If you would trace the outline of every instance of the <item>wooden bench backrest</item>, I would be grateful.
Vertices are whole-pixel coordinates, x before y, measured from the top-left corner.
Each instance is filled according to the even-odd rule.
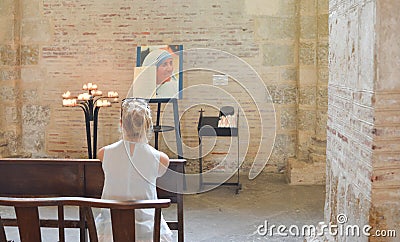
[[[155,209],[153,241],[160,241],[160,233],[161,209],[170,206],[170,199],[147,200],[125,201],[119,201],[102,199],[77,197],[20,198],[4,197],[0,197],[0,206],[13,206],[15,209],[17,221],[21,242],[41,242],[41,237],[40,226],[41,222],[39,217],[38,208],[46,206],[56,206],[60,207],[69,206],[78,206],[83,212],[89,233],[90,242],[98,242],[97,232],[93,215],[91,208],[105,208],[110,209],[111,215],[113,236],[114,242],[126,242],[135,241],[135,209],[153,208]],[[58,229],[63,231],[58,234],[60,235],[59,241],[65,241],[64,230],[64,222],[63,212],[58,218]],[[7,242],[3,224],[0,216],[0,242]]]
[[[101,161],[97,159],[66,159],[44,158],[40,159],[22,158],[0,158],[0,196],[7,197],[85,197],[101,198],[104,181],[104,175]],[[172,203],[177,203],[177,220],[173,221],[166,221],[171,230],[178,230],[178,241],[184,241],[183,203],[184,179],[174,174],[179,173],[184,174],[186,160],[180,159],[171,159],[168,171],[161,177],[157,180],[157,184],[161,184],[160,188],[157,188],[158,198],[170,199]],[[85,225],[67,221],[65,226],[72,228],[81,227],[81,233],[80,242],[85,241],[84,232]],[[9,226],[17,225],[15,219],[8,219],[5,223]],[[47,221],[48,227],[57,227],[57,224],[52,221]],[[168,188],[165,191],[161,188]]]
[[[28,159],[2,158],[0,161],[0,191],[1,196],[21,196],[25,197],[30,196],[78,196],[93,197],[100,198],[104,181],[104,174],[102,168],[101,161],[96,159]]]

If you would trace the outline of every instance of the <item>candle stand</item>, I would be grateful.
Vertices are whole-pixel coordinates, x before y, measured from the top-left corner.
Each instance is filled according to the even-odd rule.
[[[63,107],[79,107],[83,110],[85,119],[86,131],[86,135],[88,150],[88,159],[95,159],[97,152],[97,140],[98,118],[98,114],[101,107],[111,107],[113,103],[118,103],[118,92],[109,91],[107,96],[103,96],[103,93],[97,89],[97,85],[92,83],[84,84],[82,89],[87,92],[78,95],[78,97],[73,97],[69,91],[68,91],[62,95],[63,99]],[[92,143],[91,128],[91,122],[93,122],[93,141]]]

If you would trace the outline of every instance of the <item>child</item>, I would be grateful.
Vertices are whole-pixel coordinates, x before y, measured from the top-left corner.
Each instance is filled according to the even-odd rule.
[[[151,113],[148,105],[143,99],[127,98],[122,101],[121,108],[121,118],[120,122],[122,134],[122,139],[114,143],[104,147],[98,151],[98,157],[101,161],[105,176],[102,198],[107,199],[120,200],[157,199],[156,182],[156,178],[164,174],[169,164],[169,159],[167,155],[162,152],[156,150],[148,144],[148,136],[152,131],[152,124]],[[154,221],[154,209],[142,209],[136,211],[136,237],[137,241],[152,241]],[[112,236],[110,214],[108,210],[103,209],[101,213],[96,219],[100,241],[109,242],[113,241]],[[161,223],[161,241],[172,241],[172,233],[162,216]]]

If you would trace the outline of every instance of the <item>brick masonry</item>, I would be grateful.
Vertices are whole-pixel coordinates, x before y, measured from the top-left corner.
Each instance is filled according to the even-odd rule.
[[[336,216],[341,213],[346,214],[348,218],[348,224],[356,224],[362,226],[369,224],[374,229],[400,229],[399,210],[399,192],[400,186],[399,173],[400,163],[399,130],[399,92],[400,88],[398,80],[399,74],[397,61],[400,55],[398,44],[399,24],[400,20],[396,11],[400,4],[394,1],[368,1],[364,0],[352,1],[336,1],[330,0],[329,21],[330,30],[329,81],[327,149],[327,199],[325,209],[326,222],[336,223]],[[398,241],[394,238],[362,237],[357,239],[353,238],[337,237],[336,241]]]
[[[78,108],[62,108],[60,95],[67,90],[78,94],[83,83],[96,82],[102,91],[115,90],[124,98],[132,81],[137,45],[183,44],[185,49],[201,47],[217,49],[236,55],[256,70],[269,90],[270,96],[261,88],[253,87],[251,78],[243,77],[237,81],[231,79],[228,86],[220,87],[226,91],[232,93],[242,107],[242,115],[247,117],[248,123],[243,123],[243,144],[250,143],[249,148],[240,152],[243,170],[248,170],[258,152],[264,160],[269,160],[265,171],[277,172],[285,171],[289,157],[307,163],[315,150],[320,152],[314,141],[317,137],[321,137],[321,147],[325,147],[327,62],[327,0],[272,0],[266,6],[262,0],[218,1],[192,1],[174,0],[157,2],[151,1],[94,1],[21,0],[17,1],[6,0],[1,2],[0,65],[0,128],[0,151],[2,156],[29,155],[35,157],[86,157],[86,142],[82,111]],[[188,90],[180,104],[183,141],[190,157],[197,149],[197,124],[199,104],[205,101],[215,102],[218,107],[228,101],[221,98],[215,98],[206,91],[193,93]],[[119,138],[118,125],[119,109],[116,105],[100,111],[98,138],[99,147],[115,141]],[[257,109],[251,98],[243,89],[242,85],[249,86],[258,100],[265,100],[262,115],[267,115],[269,141],[260,148],[258,144],[260,124]],[[190,71],[184,74],[184,87],[201,84],[212,85],[212,71]],[[219,141],[216,148],[205,157],[206,167],[212,167],[215,160],[219,160],[230,147],[225,142]],[[173,152],[165,144],[173,144],[172,137],[166,133],[160,147],[172,156]],[[188,172],[197,170],[197,159],[189,159]],[[216,109],[204,105],[207,114],[216,114]],[[272,116],[270,103],[274,104],[276,119]],[[232,65],[229,69],[240,73],[238,66]],[[171,116],[165,115],[165,123],[171,122]],[[276,140],[272,150],[268,147],[273,145],[276,128]],[[195,61],[207,63],[208,59]]]

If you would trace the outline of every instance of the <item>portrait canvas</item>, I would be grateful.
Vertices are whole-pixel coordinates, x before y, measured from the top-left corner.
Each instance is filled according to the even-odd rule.
[[[151,99],[169,99],[174,98],[181,99],[182,97],[183,80],[182,71],[182,55],[183,45],[158,45],[156,46],[137,46],[137,57],[136,66],[134,70],[134,79],[128,96],[133,97]]]

